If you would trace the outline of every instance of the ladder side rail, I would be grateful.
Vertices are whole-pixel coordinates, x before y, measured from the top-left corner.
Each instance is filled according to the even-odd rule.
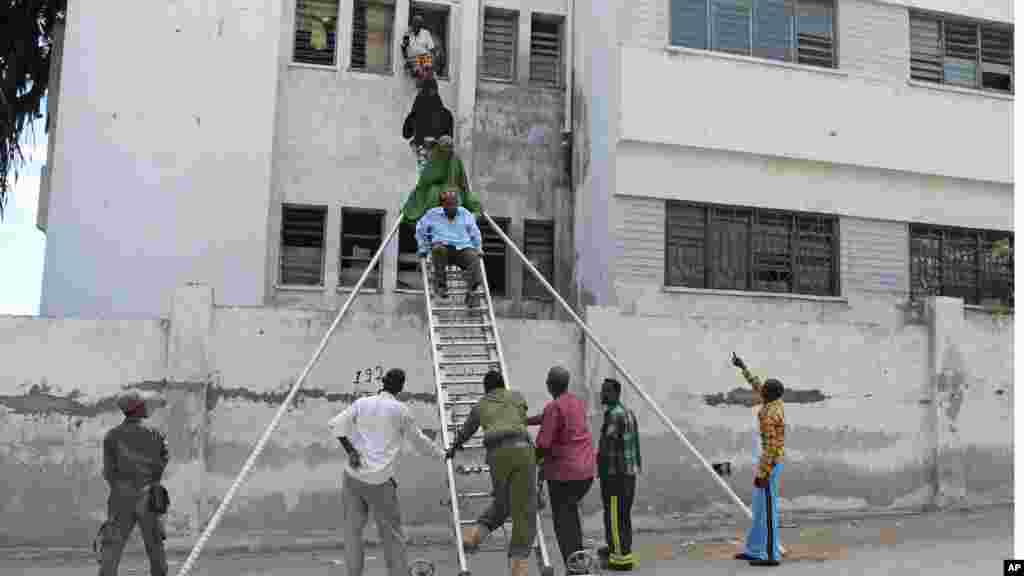
[[[714,470],[710,464],[655,402],[636,382],[611,352],[598,339],[586,324],[565,301],[488,214],[482,213],[485,219],[506,244],[561,306],[581,329],[589,340],[602,353],[652,410],[677,438],[699,461],[741,511],[752,521],[752,512],[726,482]]]
[[[447,448],[453,439],[449,438],[448,425],[448,416],[446,407],[447,397],[447,392],[442,385],[442,381],[437,348],[439,338],[436,334],[436,327],[431,294],[431,285],[428,275],[428,262],[427,258],[420,258],[420,264],[427,309],[429,336],[439,415],[441,423],[441,435],[443,446]],[[467,559],[461,536],[460,502],[455,479],[454,464],[452,460],[446,460],[445,465],[448,483],[448,487],[458,559],[461,573],[468,573]],[[444,269],[441,273],[447,273]]]
[[[312,369],[319,360],[331,337],[350,309],[353,302],[361,291],[362,287],[375,268],[385,249],[398,231],[402,219],[399,217],[366,268],[316,349],[314,353],[301,372],[270,422],[212,517],[182,566],[177,576],[188,576],[199,555],[213,532],[219,524],[244,480],[265,448],[266,444]]]

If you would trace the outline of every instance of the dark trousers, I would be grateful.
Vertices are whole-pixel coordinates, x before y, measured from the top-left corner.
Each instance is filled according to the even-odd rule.
[[[571,555],[583,548],[582,528],[579,510],[579,503],[586,495],[593,483],[593,478],[585,480],[562,481],[548,480],[549,495],[552,511],[554,528],[560,551],[566,564]]]
[[[632,475],[613,475],[600,478],[600,486],[604,510],[604,522],[606,539],[609,549],[610,558],[625,557],[631,555],[632,535],[631,514],[635,493],[636,477]]]
[[[449,263],[454,264],[464,271],[467,287],[469,291],[475,290],[482,281],[479,257],[475,250],[471,249],[456,250],[452,247],[443,245],[435,245],[432,250],[432,257],[434,268],[435,280],[439,286],[446,287],[446,268]]]
[[[99,576],[117,576],[119,566],[125,545],[137,523],[138,524],[149,561],[151,576],[167,576],[168,569],[164,544],[165,534],[160,517],[149,509],[149,498],[130,486],[112,486],[108,504],[108,519],[101,542],[102,546],[101,564]]]

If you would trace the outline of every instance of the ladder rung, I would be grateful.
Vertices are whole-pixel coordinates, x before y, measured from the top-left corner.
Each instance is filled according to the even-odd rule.
[[[491,324],[487,323],[454,323],[450,324],[437,324],[433,327],[436,329],[447,328],[492,328]]]
[[[478,341],[468,340],[461,340],[449,342],[438,342],[436,345],[437,348],[450,347],[483,346],[496,346],[496,342],[488,339]]]
[[[473,466],[458,465],[455,470],[457,474],[465,475],[478,474],[489,473],[489,466],[485,465],[471,465]]]
[[[458,386],[467,385],[481,385],[483,376],[482,375],[478,378],[466,379],[446,379],[442,380],[442,388],[448,385],[460,385]]]
[[[468,308],[464,306],[434,306],[431,311],[438,312],[455,312],[478,313],[482,313],[487,311],[485,307]]]
[[[490,358],[480,358],[482,359],[459,360],[443,360],[438,362],[439,366],[466,365],[491,364],[498,364],[498,361]]]
[[[491,492],[466,492],[464,493],[459,493],[458,496],[460,500],[464,498],[469,499],[480,499],[493,497]]]
[[[461,406],[473,406],[479,401],[475,400],[458,400],[456,401],[447,401],[444,403],[446,407]]]

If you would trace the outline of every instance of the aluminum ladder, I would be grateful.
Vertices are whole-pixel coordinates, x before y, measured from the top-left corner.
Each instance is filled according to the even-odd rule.
[[[504,377],[507,388],[509,378],[497,328],[483,258],[479,260],[482,278],[477,306],[471,309],[466,306],[467,287],[462,274],[454,265],[446,269],[448,294],[446,299],[435,293],[433,263],[427,258],[420,260],[425,294],[438,407],[441,423],[441,435],[445,447],[450,446],[470,410],[483,395],[483,377],[490,369],[497,369]],[[489,503],[492,496],[489,468],[484,462],[485,453],[481,429],[464,446],[457,458],[470,463],[455,466],[453,459],[446,462],[448,497],[442,504],[450,506],[461,576],[467,576],[471,574],[462,539],[462,528],[475,523],[478,513]],[[539,509],[534,549],[542,576],[553,576],[554,572],[545,541]],[[498,550],[482,542],[479,551]],[[503,532],[510,536],[511,522],[506,522]],[[476,502],[475,511],[470,505]]]

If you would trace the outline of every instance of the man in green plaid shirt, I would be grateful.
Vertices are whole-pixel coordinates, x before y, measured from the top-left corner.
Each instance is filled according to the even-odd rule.
[[[636,488],[636,475],[642,468],[636,415],[621,404],[621,385],[617,380],[609,378],[602,383],[601,400],[605,407],[604,420],[599,441],[598,470],[602,499],[604,507],[604,521],[607,546],[599,551],[602,557],[607,557],[608,567],[614,570],[631,570],[638,564],[631,550],[632,538],[631,513]]]

